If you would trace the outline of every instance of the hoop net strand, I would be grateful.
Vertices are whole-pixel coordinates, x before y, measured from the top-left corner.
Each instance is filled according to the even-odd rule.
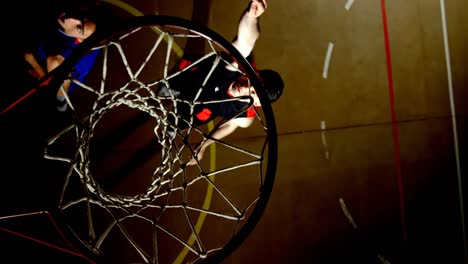
[[[100,50],[100,59],[85,83],[69,79],[82,88],[66,96],[73,118],[72,124],[49,139],[44,157],[65,165],[63,183],[58,204],[59,212],[76,238],[93,252],[112,258],[145,263],[170,263],[179,258],[182,251],[188,252],[183,261],[191,263],[199,262],[218,252],[235,237],[246,223],[262,195],[262,190],[265,180],[266,155],[268,131],[261,108],[256,110],[255,124],[246,130],[252,136],[247,138],[233,136],[220,140],[213,138],[211,132],[223,124],[215,119],[211,130],[206,126],[195,126],[193,116],[196,106],[202,104],[220,104],[230,101],[251,100],[233,119],[253,105],[251,96],[211,101],[197,101],[216,67],[237,64],[236,60],[229,61],[221,54],[227,52],[220,44],[204,35],[182,27],[163,26],[150,24],[130,29],[114,35],[109,41],[93,48]],[[194,100],[179,98],[176,91],[170,88],[172,79],[196,68],[214,56],[213,64],[204,75],[203,84],[198,88]],[[188,66],[182,69],[175,67],[181,58],[174,52],[174,45],[184,45],[192,39],[205,42],[206,51]],[[205,153],[204,159],[198,161],[196,143],[214,140],[216,148],[206,152],[216,151],[217,163],[214,169],[209,153]],[[111,159],[121,153],[137,151],[137,158]],[[124,147],[121,142],[127,140],[137,129],[139,135]],[[179,110],[184,106],[188,106],[190,117],[183,115]],[[196,165],[186,166],[191,157],[195,157]],[[139,185],[138,190],[126,190],[131,184]],[[168,88],[166,93],[161,93],[163,87]],[[211,198],[207,204],[204,196]],[[239,68],[239,74],[247,75]],[[199,222],[203,215],[204,223]]]

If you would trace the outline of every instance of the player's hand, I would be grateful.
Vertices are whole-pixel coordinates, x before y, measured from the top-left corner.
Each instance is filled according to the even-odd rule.
[[[194,157],[192,156],[189,161],[188,163],[187,161],[187,166],[190,166],[195,165],[199,162],[200,162],[203,157],[203,156],[205,149],[206,148],[197,148],[196,152],[195,150],[196,156],[197,157]]]
[[[264,12],[267,7],[267,5],[266,0],[252,0],[249,8],[248,15],[251,17],[257,18],[261,16]]]

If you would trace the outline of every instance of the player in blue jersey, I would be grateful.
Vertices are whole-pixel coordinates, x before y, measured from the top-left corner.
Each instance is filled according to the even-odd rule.
[[[90,36],[96,31],[97,27],[100,10],[96,1],[89,0],[81,0],[79,1],[70,1],[61,6],[54,21],[51,21],[51,25],[38,32],[31,37],[31,42],[26,44],[26,50],[24,54],[24,58],[31,68],[29,74],[39,79],[60,65],[71,53],[75,47]],[[82,82],[89,73],[95,63],[99,50],[93,50],[81,58],[74,67],[71,73],[71,77]],[[57,93],[57,109],[60,111],[66,111],[67,105],[63,92],[60,88]],[[65,80],[63,87],[65,92],[71,92],[78,87],[69,80]]]

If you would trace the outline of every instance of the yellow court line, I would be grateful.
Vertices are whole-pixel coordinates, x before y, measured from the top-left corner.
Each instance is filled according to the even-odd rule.
[[[142,12],[127,3],[117,0],[101,0],[118,7],[126,11],[132,15],[136,16],[140,16],[144,15]],[[202,209],[209,209],[211,203],[213,192],[213,187],[208,184],[207,190]],[[210,171],[214,171],[216,168],[216,148],[215,144],[211,144],[210,149]],[[206,217],[206,213],[200,213],[200,214],[195,225],[195,229],[196,233],[199,233],[202,227]],[[176,264],[182,263],[189,251],[185,246],[173,263]],[[174,42],[173,49],[177,56],[181,58],[183,55],[183,50]],[[193,245],[196,237],[192,233],[187,242],[189,245]],[[210,132],[214,127],[214,126],[212,121],[208,123],[208,128]],[[215,178],[214,176],[210,179],[214,182]]]
[[[127,3],[123,2],[119,0],[102,0],[100,1],[106,2],[113,5],[118,7],[126,11],[130,14],[136,16],[144,16],[144,13],[143,13],[137,9]],[[182,57],[183,55],[183,51],[175,42],[173,48],[173,49],[176,54],[178,57]],[[167,38],[164,39],[167,41]],[[154,32],[158,33],[157,31]]]
[[[210,144],[210,171],[214,171],[216,168],[216,148],[215,144]],[[208,210],[212,199],[213,191],[213,187],[208,184],[206,195],[202,208]],[[198,235],[203,225],[204,221],[206,217],[206,213],[200,213],[199,217],[195,226],[195,229]],[[188,252],[188,248],[184,247],[179,255],[173,263],[176,264],[181,264]],[[192,246],[195,241],[195,236],[193,233],[188,240],[188,244]],[[211,131],[214,127],[213,123],[212,121],[208,123],[208,130]],[[214,182],[215,180],[215,176],[212,176],[211,180]]]

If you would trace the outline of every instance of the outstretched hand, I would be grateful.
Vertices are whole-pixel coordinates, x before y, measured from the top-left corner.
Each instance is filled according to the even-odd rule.
[[[188,161],[186,165],[189,166],[196,165],[198,161],[199,163],[203,157],[203,156],[205,149],[204,147],[200,147],[200,146],[195,150],[196,156],[197,157],[192,156],[189,161]]]
[[[257,18],[261,16],[264,12],[267,7],[267,5],[266,0],[252,0],[250,4],[250,5],[249,9],[247,13],[250,17]]]

